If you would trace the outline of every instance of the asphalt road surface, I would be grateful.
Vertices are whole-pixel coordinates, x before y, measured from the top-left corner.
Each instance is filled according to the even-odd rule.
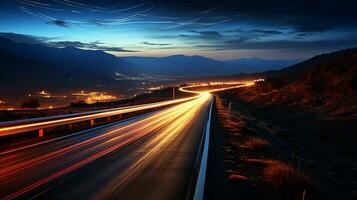
[[[200,98],[156,111],[121,122],[111,124],[63,137],[37,145],[19,149],[12,152],[0,152],[0,199],[133,199],[185,199],[194,183],[193,175],[201,140],[208,114],[212,97],[208,93]]]

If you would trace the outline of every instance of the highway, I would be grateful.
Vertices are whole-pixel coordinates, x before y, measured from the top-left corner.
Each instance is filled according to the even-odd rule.
[[[195,182],[194,173],[203,133],[208,117],[209,109],[212,102],[212,96],[208,93],[201,93],[198,98],[158,110],[123,121],[102,126],[34,145],[19,148],[9,152],[0,152],[0,199],[186,199],[194,186]]]

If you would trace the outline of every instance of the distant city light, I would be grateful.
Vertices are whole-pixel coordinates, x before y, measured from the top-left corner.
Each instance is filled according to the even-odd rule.
[[[49,95],[51,93],[49,93],[44,90],[42,90],[42,91],[38,93],[41,95]]]
[[[99,102],[104,102],[113,101],[118,99],[116,96],[110,95],[105,92],[86,92],[82,90],[83,91],[72,93],[73,96],[75,96],[80,99],[83,99],[86,103],[91,104]]]
[[[151,87],[147,89],[150,91],[160,90],[163,89],[163,86],[159,86],[155,87]]]

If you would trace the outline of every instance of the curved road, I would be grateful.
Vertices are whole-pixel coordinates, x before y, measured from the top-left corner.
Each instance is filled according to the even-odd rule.
[[[203,132],[212,98],[210,94],[204,93],[199,98],[167,108],[136,117],[122,122],[114,123],[63,137],[28,148],[23,148],[8,153],[0,152],[0,199],[139,199],[185,199],[189,193],[194,182],[193,174]]]

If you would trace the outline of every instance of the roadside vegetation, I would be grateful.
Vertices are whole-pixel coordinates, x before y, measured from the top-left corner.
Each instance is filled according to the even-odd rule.
[[[249,150],[257,152],[266,152],[270,150],[271,146],[271,145],[268,141],[261,138],[255,137],[248,137],[243,144],[242,147],[248,148]]]
[[[251,120],[239,113],[233,112],[228,104],[217,97],[216,103],[219,122],[223,129],[224,142],[222,147],[225,153],[226,178],[230,181],[235,182],[247,182],[256,187],[257,195],[258,199],[290,200],[317,199],[316,194],[316,185],[307,172],[302,171],[293,159],[291,159],[292,155],[285,157],[280,155],[276,147],[261,134],[257,127],[253,125]]]
[[[313,182],[310,177],[306,174],[297,170],[293,165],[289,164],[276,160],[269,160],[263,171],[263,178],[265,182],[269,185],[273,194],[274,198],[279,199],[285,199],[296,200],[307,199],[307,194],[311,196],[310,194],[314,192],[315,186]]]

